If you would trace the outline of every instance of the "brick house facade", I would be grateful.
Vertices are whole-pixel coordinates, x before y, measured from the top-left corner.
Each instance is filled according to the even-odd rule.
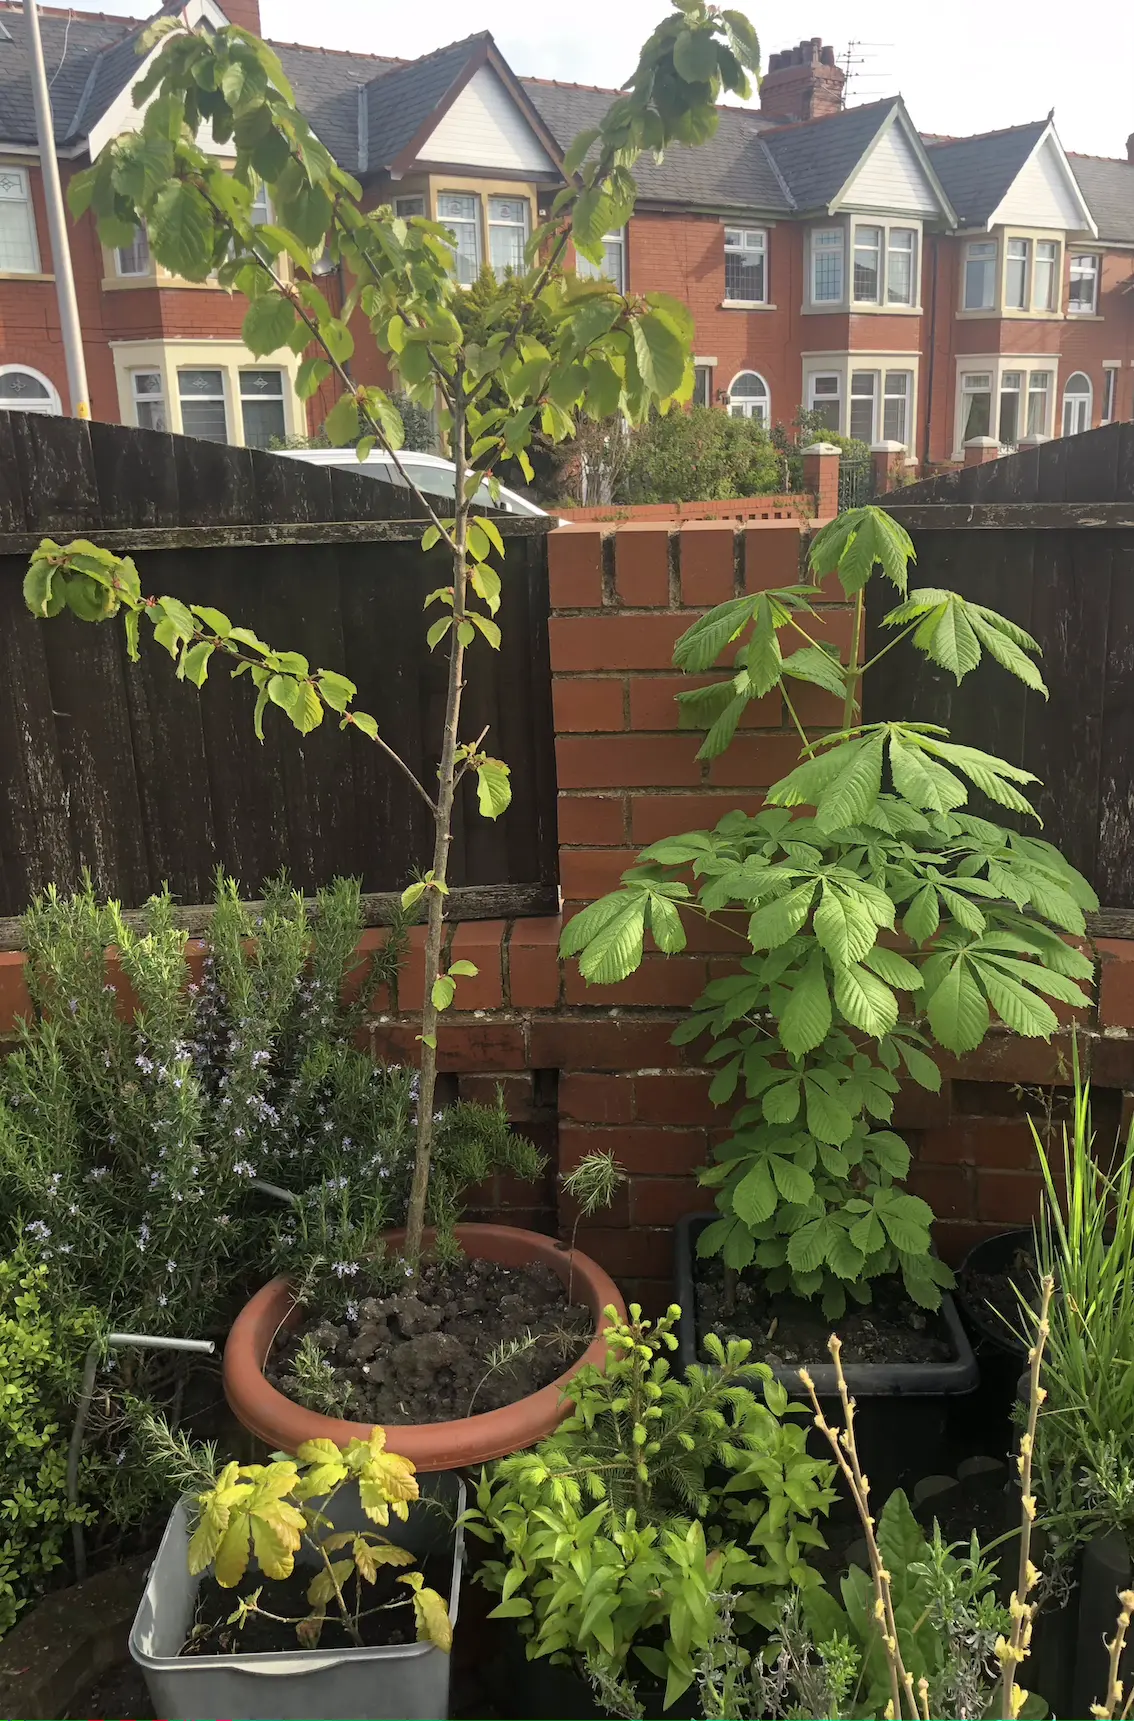
[[[607,267],[628,291],[666,290],[695,313],[699,400],[785,424],[801,406],[819,411],[834,430],[902,444],[917,465],[960,459],[968,437],[989,435],[1008,448],[1028,434],[1053,435],[1134,414],[1134,140],[1124,161],[1066,155],[1051,120],[965,139],[921,137],[899,98],[843,109],[842,72],[818,39],[771,57],[758,109],[722,107],[717,135],[704,146],[640,164],[640,203],[625,232],[608,236]],[[336,156],[363,180],[368,200],[445,219],[459,236],[461,273],[518,259],[525,235],[560,183],[562,151],[577,131],[599,119],[616,92],[515,76],[483,32],[413,62],[276,44],[304,112]],[[106,252],[87,217],[74,225],[72,244],[95,416],[259,443],[316,429],[332,399],[296,400],[292,355],[255,359],[240,344],[241,305],[215,286],[175,282],[138,247]],[[0,255],[0,404],[65,410],[66,385],[19,6],[0,0]],[[139,22],[45,9],[43,29],[64,180],[131,120]],[[259,25],[258,0],[168,0],[193,23]],[[382,380],[381,362],[360,341],[357,370]]]

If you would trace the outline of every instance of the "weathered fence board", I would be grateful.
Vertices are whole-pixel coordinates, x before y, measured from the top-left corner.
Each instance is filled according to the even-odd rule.
[[[86,626],[68,615],[44,625],[27,614],[20,592],[28,553],[41,538],[85,536],[138,559],[144,589],[219,607],[281,648],[302,650],[314,666],[339,669],[358,683],[358,701],[427,786],[436,778],[447,663],[425,647],[424,596],[450,579],[444,551],[420,552],[421,521],[409,520],[407,491],[354,473],[189,439],[105,425],[0,412],[0,794],[6,815],[0,835],[0,917],[17,915],[49,881],[70,889],[88,867],[98,887],[134,908],[165,881],[186,905],[207,902],[218,863],[239,878],[249,894],[281,867],[307,893],[340,874],[359,876],[373,906],[431,861],[431,827],[425,810],[404,778],[371,743],[331,721],[302,739],[278,712],[267,711],[263,745],[252,734],[252,685],[215,668],[202,693],[175,680],[168,658],[143,632],[142,662],[130,666],[120,625]],[[480,819],[469,783],[457,808],[453,872],[458,912],[496,912],[546,912],[556,906],[555,778],[548,650],[545,521],[500,516],[508,551],[501,566],[503,648],[470,652],[463,739],[490,725],[489,744],[513,769],[514,807],[495,823]]]
[[[1043,785],[1034,798],[1047,836],[1092,880],[1107,913],[1102,926],[1113,932],[1134,905],[1134,424],[1115,424],[980,466],[943,475],[885,498],[885,507],[912,532],[918,555],[912,585],[951,588],[1014,619],[1038,639],[1050,699],[1045,701],[987,662],[959,685],[913,651],[894,651],[867,680],[867,718],[910,717],[947,726],[957,739],[998,754],[1036,773]],[[882,642],[883,593],[872,599],[872,634]]]

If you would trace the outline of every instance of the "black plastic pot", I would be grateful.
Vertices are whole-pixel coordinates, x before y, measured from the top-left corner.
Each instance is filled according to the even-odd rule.
[[[978,1382],[978,1365],[952,1299],[946,1292],[940,1309],[955,1353],[951,1361],[889,1364],[849,1363],[843,1366],[847,1387],[856,1400],[856,1437],[864,1469],[872,1484],[872,1498],[878,1507],[889,1492],[929,1473],[951,1469],[949,1411],[956,1402],[974,1391]],[[677,1299],[682,1310],[678,1336],[680,1363],[684,1367],[701,1360],[697,1343],[695,1266],[698,1235],[718,1215],[708,1213],[681,1218],[676,1228],[675,1269]],[[827,1362],[807,1365],[824,1413],[832,1421],[841,1420],[834,1365]],[[773,1365],[773,1373],[793,1395],[807,1400],[796,1366]],[[828,1456],[827,1447],[813,1430],[815,1455]]]
[[[1017,1381],[1026,1359],[1026,1347],[969,1282],[972,1273],[997,1273],[1009,1266],[1018,1251],[1033,1244],[1032,1228],[1021,1227],[983,1240],[969,1251],[960,1269],[955,1297],[964,1325],[971,1336],[980,1374],[980,1386],[956,1421],[954,1435],[959,1450],[1008,1452],[1014,1447],[1016,1431],[1012,1421],[1012,1409],[1017,1397]]]
[[[516,1721],[603,1721],[607,1713],[597,1706],[589,1681],[571,1666],[554,1664],[547,1656],[529,1660],[526,1654],[526,1641],[512,1621],[504,1621],[490,1684],[499,1713]],[[695,1683],[668,1711],[664,1709],[664,1685],[653,1680],[639,1664],[633,1675],[636,1691],[648,1721],[689,1721],[700,1713]]]

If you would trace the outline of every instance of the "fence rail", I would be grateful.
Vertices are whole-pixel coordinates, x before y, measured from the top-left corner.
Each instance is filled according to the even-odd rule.
[[[816,514],[816,497],[809,493],[781,493],[769,496],[705,501],[646,504],[609,504],[580,507],[556,508],[556,516],[570,523],[675,522],[702,520],[725,521],[808,518]]]
[[[371,898],[399,890],[431,856],[431,827],[409,785],[360,734],[342,734],[330,720],[306,738],[267,714],[263,745],[253,735],[248,683],[215,673],[201,692],[175,680],[164,652],[145,641],[140,664],[128,664],[120,627],[83,625],[68,615],[45,625],[27,614],[21,591],[28,551],[45,535],[64,541],[78,535],[138,556],[144,588],[219,607],[281,648],[302,649],[314,666],[340,669],[358,684],[358,705],[376,716],[384,736],[426,784],[436,775],[447,664],[425,647],[424,597],[451,578],[443,550],[422,553],[407,491],[356,473],[149,431],[0,412],[0,794],[6,814],[0,834],[0,917],[16,917],[48,882],[71,889],[88,867],[99,889],[136,908],[165,881],[188,906],[208,902],[217,865],[236,875],[249,895],[281,868],[307,894],[339,874],[358,875]],[[503,646],[471,653],[464,716],[470,738],[488,725],[491,746],[513,769],[514,806],[496,823],[479,818],[471,783],[457,808],[453,884],[491,890],[491,914],[550,912],[558,902],[554,762],[547,633],[546,521],[500,515]],[[454,899],[457,912],[486,913],[476,895]]]

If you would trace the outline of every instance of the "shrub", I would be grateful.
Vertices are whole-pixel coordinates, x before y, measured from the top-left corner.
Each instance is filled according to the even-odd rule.
[[[49,1268],[31,1261],[19,1247],[9,1258],[0,1260],[0,1638],[5,1635],[20,1614],[45,1589],[66,1558],[70,1522],[90,1515],[83,1509],[73,1513],[67,1505],[66,1474],[70,1405],[78,1384],[82,1354],[96,1331],[94,1314],[52,1315],[46,1292]]]
[[[784,487],[782,462],[766,430],[752,419],[733,418],[718,408],[696,408],[653,416],[641,430],[629,433],[630,451],[626,469],[618,481],[615,500],[631,504],[727,499],[781,492]]]

